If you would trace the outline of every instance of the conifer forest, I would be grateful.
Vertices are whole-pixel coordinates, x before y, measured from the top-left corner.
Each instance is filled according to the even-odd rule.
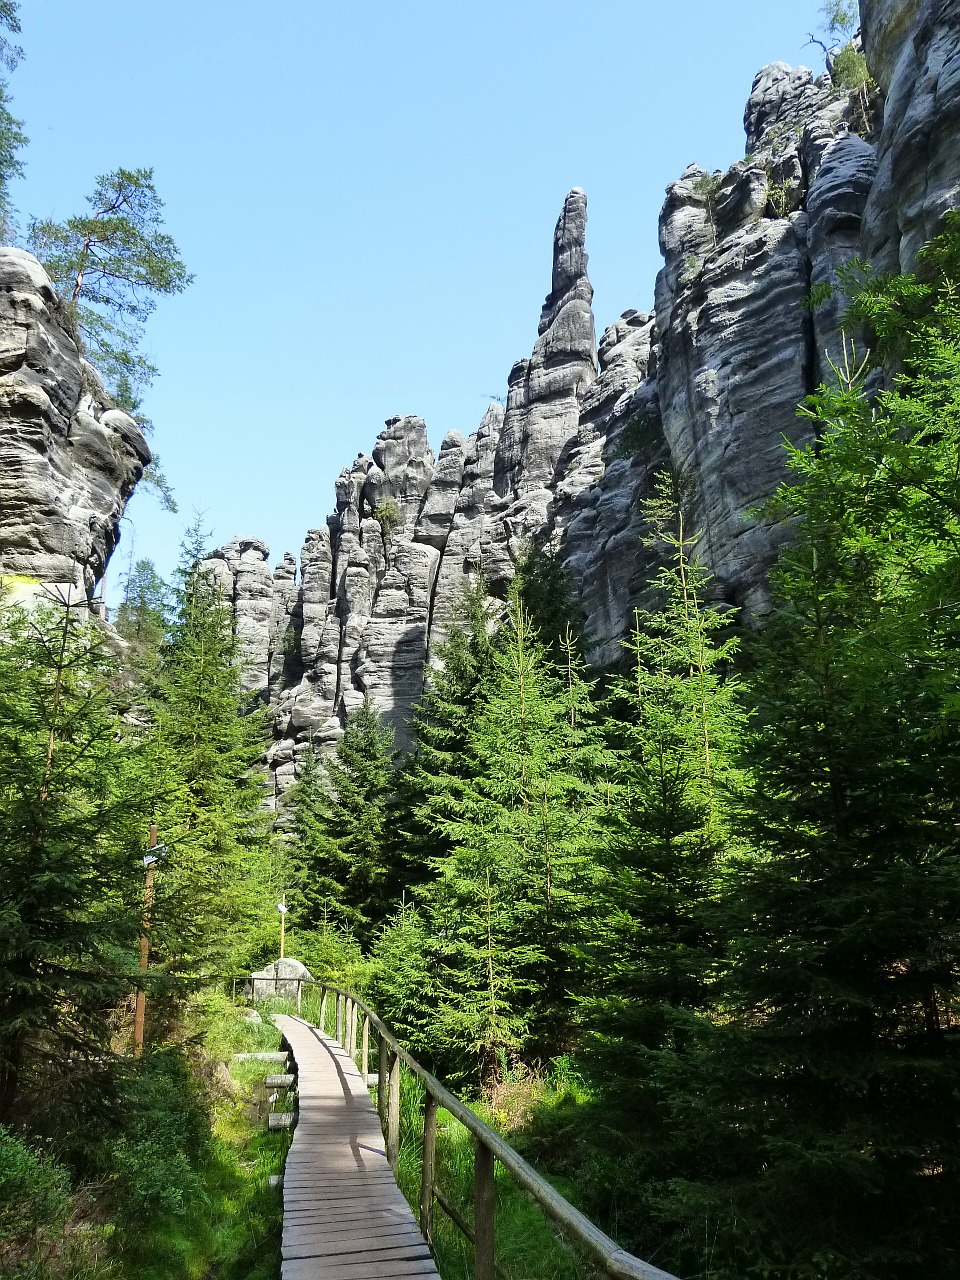
[[[338,480],[331,596],[310,596],[320,534],[310,533],[297,577],[276,578],[288,601],[255,670],[240,577],[197,515],[171,575],[147,556],[126,555],[109,607],[95,591],[116,545],[123,505],[145,481],[172,515],[175,493],[148,444],[142,407],[156,369],[143,333],[157,299],[180,294],[193,280],[168,229],[151,169],[119,169],[95,178],[88,213],[25,226],[10,193],[26,142],[11,88],[22,15],[13,0],[0,0],[0,209],[17,296],[43,297],[46,350],[59,362],[44,385],[78,451],[96,426],[117,519],[77,517],[82,536],[25,535],[30,484],[0,482],[0,1274],[21,1280],[280,1280],[282,1211],[277,1185],[290,1134],[268,1127],[267,1112],[296,1108],[271,1072],[282,1042],[271,1017],[294,1012],[291,996],[260,998],[248,978],[283,955],[365,1001],[408,1051],[627,1253],[683,1280],[956,1280],[960,1276],[960,98],[944,101],[960,62],[960,11],[952,1],[890,4],[912,31],[913,49],[939,48],[939,102],[952,141],[951,195],[938,205],[908,261],[833,247],[829,273],[807,263],[796,321],[808,344],[788,428],[769,436],[770,491],[735,514],[750,588],[734,589],[701,447],[674,448],[670,372],[701,349],[664,330],[659,293],[671,288],[673,325],[699,289],[710,310],[745,227],[824,238],[807,161],[875,193],[899,91],[882,4],[827,4],[815,41],[828,69],[798,84],[803,115],[779,117],[728,176],[687,174],[667,195],[714,238],[693,248],[661,234],[668,266],[659,286],[655,317],[626,312],[599,358],[645,332],[643,365],[613,411],[578,392],[576,449],[607,425],[602,495],[622,482],[631,535],[602,553],[635,565],[623,634],[601,634],[612,660],[598,661],[598,627],[562,486],[580,455],[557,453],[555,480],[517,489],[510,519],[528,521],[506,557],[499,533],[444,579],[456,514],[443,543],[411,532],[407,493],[389,483],[390,420],[357,487]],[[409,711],[384,695],[372,640],[347,647],[389,591],[414,600],[414,550],[438,545],[420,671]],[[506,1280],[574,1280],[603,1274],[559,1239],[524,1196],[497,1182],[497,1271]],[[570,193],[558,231],[541,336],[584,300]],[[415,1080],[401,1084],[399,1186],[416,1209],[425,1135]],[[0,359],[0,465],[13,476],[29,415]],[[468,1219],[473,1165],[441,1110],[438,1165]],[[107,482],[67,479],[67,462],[50,464],[68,496],[48,511],[86,511]],[[430,1240],[443,1280],[472,1277],[471,1249]],[[301,713],[300,690],[336,687],[332,716]],[[483,471],[483,425],[468,456],[476,489],[507,472]],[[746,185],[763,182],[763,200],[730,231]],[[769,323],[742,388],[781,338]],[[537,530],[516,495],[547,494]],[[377,592],[354,606],[354,584],[369,570]]]

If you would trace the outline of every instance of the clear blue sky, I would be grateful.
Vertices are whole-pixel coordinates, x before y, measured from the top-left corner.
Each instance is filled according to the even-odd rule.
[[[817,25],[820,0],[606,0],[486,0],[481,4],[330,0],[166,0],[160,5],[111,0],[23,0],[23,62],[11,77],[14,106],[30,137],[26,177],[13,194],[24,213],[62,217],[81,208],[95,174],[121,166],[153,166],[171,230],[196,281],[183,296],[161,302],[148,330],[148,352],[162,372],[143,406],[157,426],[153,440],[182,509],[170,517],[146,494],[133,499],[111,579],[133,548],[168,572],[190,513],[202,511],[217,543],[243,532],[264,538],[276,560],[332,509],[334,478],[397,412],[424,415],[435,447],[448,429],[474,430],[491,395],[503,394],[510,365],[530,351],[549,278],[553,226],[568,188],[581,185],[589,198],[589,253],[599,331],[629,307],[650,308],[658,267],[657,218],[665,187],[689,162],[724,168],[743,154],[742,113],[755,70],[771,60],[822,66],[806,35]]]

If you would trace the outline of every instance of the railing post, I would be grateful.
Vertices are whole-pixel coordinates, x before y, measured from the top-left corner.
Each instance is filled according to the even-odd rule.
[[[363,1013],[361,1028],[361,1070],[364,1084],[366,1085],[369,1068],[369,1019],[367,1015]]]
[[[390,1058],[388,1088],[386,1151],[388,1162],[391,1168],[396,1169],[399,1145],[400,1099],[400,1059],[398,1054],[391,1053]]]
[[[342,994],[338,993],[336,997],[336,1031],[335,1038],[342,1047],[344,1038],[344,1029],[343,1025],[344,1019],[344,998]]]
[[[355,1056],[356,1005],[351,997],[348,1001],[346,1020],[346,1038],[345,1047],[349,1056],[354,1060]]]
[[[319,1021],[319,1027],[322,1034],[326,1034],[326,1020],[327,998],[327,990],[325,986],[321,986],[321,999]]]
[[[302,996],[302,978],[298,978],[297,981],[296,1010],[297,1016],[300,1016],[301,1012]]]
[[[428,1089],[425,1095],[424,1106],[422,1155],[422,1172],[420,1202],[420,1224],[421,1232],[428,1245],[432,1246],[435,1179],[435,1160],[437,1125],[437,1102]]]
[[[382,1035],[378,1033],[379,1044],[378,1061],[378,1087],[377,1104],[381,1122],[381,1126],[385,1135],[387,1127],[387,1089],[388,1069],[387,1046]]]
[[[495,1280],[495,1156],[479,1139],[475,1139],[474,1196],[474,1280]]]

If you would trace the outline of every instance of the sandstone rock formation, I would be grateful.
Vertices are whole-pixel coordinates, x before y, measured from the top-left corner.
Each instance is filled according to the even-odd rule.
[[[38,261],[23,250],[3,247],[0,251],[0,574],[23,575],[43,581],[83,586],[90,597],[119,538],[119,523],[126,503],[151,456],[136,421],[112,405],[93,367],[82,358],[51,282]]]
[[[586,198],[578,189],[567,195],[555,232],[552,280],[532,354],[512,367],[505,411],[492,404],[474,435],[448,434],[435,458],[421,418],[391,418],[369,456],[361,455],[336,483],[336,511],[304,543],[297,582],[290,556],[271,577],[265,547],[255,539],[237,539],[218,553],[216,566],[233,601],[249,659],[249,681],[273,707],[276,740],[269,753],[280,791],[290,784],[307,741],[333,744],[349,711],[368,695],[407,744],[410,712],[421,692],[432,649],[450,625],[465,579],[479,573],[501,591],[530,543],[558,550],[584,612],[589,660],[604,668],[618,664],[636,605],[649,600],[658,555],[644,538],[643,503],[657,471],[668,464],[686,477],[688,525],[700,530],[699,553],[714,575],[717,594],[756,618],[768,607],[766,573],[787,533],[757,512],[785,475],[783,439],[805,439],[797,407],[842,358],[840,294],[812,311],[805,303],[813,285],[836,281],[838,269],[866,250],[884,267],[907,269],[946,208],[960,204],[960,27],[955,0],[863,0],[863,41],[880,93],[848,95],[809,71],[774,62],[756,76],[745,111],[746,155],[721,174],[691,166],[669,187],[659,225],[664,264],[656,284],[654,312],[627,311],[595,342],[586,250]]]
[[[960,14],[955,0],[861,0],[864,46],[868,63],[884,97],[883,121],[878,142],[878,172],[864,214],[863,252],[883,270],[909,270],[921,245],[935,233],[944,212],[960,204]]]

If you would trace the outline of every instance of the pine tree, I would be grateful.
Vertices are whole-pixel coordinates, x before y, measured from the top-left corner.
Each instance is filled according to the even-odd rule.
[[[712,1225],[716,1263],[746,1276],[953,1277],[960,1263],[956,1192],[960,1173],[960,1043],[954,1023],[960,986],[960,730],[955,716],[960,605],[960,220],[954,218],[925,257],[921,276],[868,280],[853,304],[853,318],[872,323],[882,354],[900,371],[891,390],[869,394],[866,366],[852,356],[802,409],[819,431],[816,445],[791,453],[798,482],[781,490],[774,511],[799,519],[798,541],[782,555],[773,582],[777,608],[753,649],[750,691],[757,708],[747,835],[758,851],[735,869],[727,894],[732,927],[722,1023],[699,1039],[697,1057],[671,1091],[675,1164],[670,1212],[691,1231],[706,1218]]]
[[[85,607],[41,602],[30,609],[3,608],[0,620],[0,1121],[10,1121],[24,1072],[45,1061],[64,1068],[70,1056],[81,1059],[110,1050],[110,1005],[127,990],[109,975],[133,968],[147,824],[137,743],[123,725],[118,664]]]
[[[349,715],[333,756],[321,757],[309,749],[292,802],[294,810],[294,874],[301,927],[317,926],[324,922],[348,924],[363,939],[368,939],[377,925],[385,919],[400,890],[397,872],[391,861],[387,825],[395,783],[393,734],[368,698]]]
[[[478,698],[464,757],[466,766],[434,778],[438,828],[451,844],[451,853],[435,860],[436,881],[423,892],[429,927],[440,943],[437,1028],[463,1060],[475,1057],[482,1077],[492,1078],[502,1070],[503,1059],[525,1048],[546,1057],[564,1043],[570,1025],[571,989],[578,982],[576,952],[593,881],[596,830],[594,809],[603,754],[590,722],[589,691],[569,643],[567,671],[560,671],[534,633],[522,605],[514,599]]]
[[[119,169],[98,177],[88,203],[90,211],[58,223],[48,219],[34,219],[30,229],[31,244],[62,297],[75,313],[80,334],[92,359],[103,372],[122,407],[136,413],[140,394],[158,372],[139,350],[143,325],[155,308],[156,296],[181,293],[191,281],[173,239],[163,229],[163,204],[154,186],[152,169]]]
[[[149,744],[153,762],[152,799],[161,836],[170,851],[158,874],[154,932],[166,962],[181,971],[212,966],[224,968],[251,963],[251,951],[273,927],[275,885],[262,778],[257,766],[263,750],[265,719],[244,691],[232,614],[215,581],[202,569],[203,538],[197,524],[188,533],[174,591],[174,613],[151,684],[150,709],[156,725]]]
[[[745,741],[746,719],[737,679],[729,672],[738,644],[731,632],[731,613],[708,603],[709,576],[693,555],[695,540],[685,529],[680,477],[666,473],[658,478],[656,494],[645,510],[653,537],[668,560],[656,579],[663,602],[658,612],[637,611],[629,649],[631,673],[613,681],[607,706],[614,761],[604,843],[606,909],[593,950],[594,992],[585,1006],[593,1071],[619,1092],[647,1084],[653,1061],[638,1069],[647,1054],[682,1047],[690,1018],[708,1009],[722,942],[718,906],[725,869],[732,852],[730,810],[742,783],[737,761]]]

